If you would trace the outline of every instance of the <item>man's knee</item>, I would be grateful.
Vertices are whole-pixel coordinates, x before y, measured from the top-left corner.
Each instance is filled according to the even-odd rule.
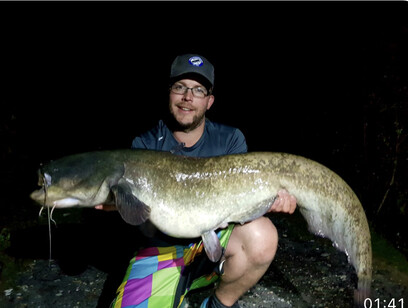
[[[273,223],[268,218],[262,217],[254,221],[256,223],[252,226],[253,230],[253,237],[251,242],[252,246],[251,253],[251,257],[254,263],[260,265],[266,264],[270,264],[274,258],[276,253],[278,242],[278,235],[277,230]]]
[[[238,236],[241,242],[242,248],[244,250],[248,260],[255,265],[263,266],[271,263],[276,253],[278,242],[278,234],[275,226],[267,217],[261,217],[251,222],[239,227]]]

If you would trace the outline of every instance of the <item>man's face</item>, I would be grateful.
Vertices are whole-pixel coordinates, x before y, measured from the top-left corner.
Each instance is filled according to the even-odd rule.
[[[170,112],[182,129],[186,132],[190,131],[198,127],[205,120],[205,113],[212,105],[214,101],[214,95],[208,95],[202,98],[194,96],[192,90],[188,89],[184,94],[180,94],[170,91],[169,100],[169,106]],[[205,87],[197,81],[189,79],[181,79],[174,84],[177,86],[191,88],[200,87],[205,90]]]

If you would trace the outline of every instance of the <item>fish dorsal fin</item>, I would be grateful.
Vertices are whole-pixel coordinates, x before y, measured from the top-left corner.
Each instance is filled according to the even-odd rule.
[[[150,207],[141,201],[132,193],[131,184],[123,180],[119,180],[118,184],[111,187],[112,192],[113,192],[115,199],[116,206],[122,218],[128,223],[132,225],[140,225],[148,219],[150,215]]]
[[[212,231],[208,231],[201,235],[204,244],[204,248],[208,257],[212,262],[216,262],[220,260],[222,254],[222,250],[221,245],[219,239],[214,230],[210,230]]]

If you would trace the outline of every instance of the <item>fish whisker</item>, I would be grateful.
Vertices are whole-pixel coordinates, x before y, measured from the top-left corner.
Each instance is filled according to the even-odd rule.
[[[43,179],[44,197],[44,202],[39,214],[41,215],[42,211],[44,207],[47,207],[48,228],[49,238],[49,267],[51,267],[52,259],[52,238],[51,221],[55,222],[52,218],[52,211],[50,213],[50,207],[46,206],[47,202],[47,184],[45,176]],[[55,204],[53,208],[54,209],[55,208]]]
[[[42,212],[45,206],[41,206],[41,208],[38,215],[40,218],[42,214]]]
[[[57,224],[55,220],[54,220],[52,216],[53,216],[54,209],[56,208],[56,204],[55,203],[51,210],[50,215],[50,219],[55,225],[56,227],[57,225]],[[48,208],[49,210],[49,207]]]

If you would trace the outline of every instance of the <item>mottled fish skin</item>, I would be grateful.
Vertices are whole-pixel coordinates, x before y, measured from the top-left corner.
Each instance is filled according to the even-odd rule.
[[[131,192],[132,196],[144,211],[144,215],[163,232],[174,237],[193,238],[231,222],[243,223],[258,218],[266,213],[280,189],[284,188],[297,198],[298,207],[306,220],[311,232],[331,239],[336,247],[347,254],[350,262],[356,270],[359,280],[355,297],[358,304],[362,305],[365,298],[369,296],[372,266],[372,258],[370,232],[365,214],[360,202],[352,190],[338,175],[319,163],[302,157],[284,153],[257,152],[206,158],[194,158],[178,156],[165,152],[142,150],[119,150],[113,151],[92,152],[70,156],[52,162],[42,168],[41,173],[51,185],[47,187],[47,206],[54,206],[57,201],[65,198],[78,199],[78,206],[91,206],[115,202],[111,192],[118,183]],[[32,193],[32,198],[42,204],[44,200],[44,192],[40,190]]]

